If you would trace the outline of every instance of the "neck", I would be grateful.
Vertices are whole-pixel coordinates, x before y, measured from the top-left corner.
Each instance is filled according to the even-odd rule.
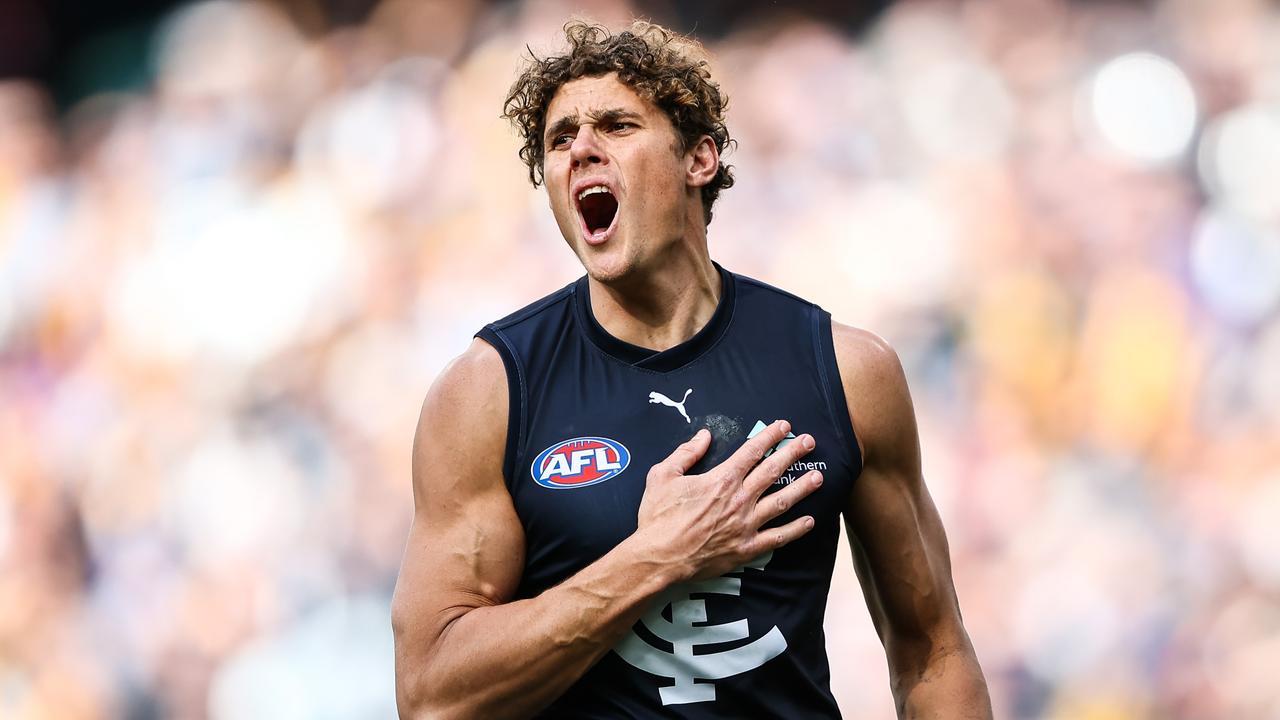
[[[657,351],[663,351],[687,341],[708,323],[715,311],[722,291],[719,272],[712,263],[704,245],[694,255],[676,258],[655,271],[632,273],[627,277],[606,285],[589,278],[591,307],[596,320],[611,335],[625,342]]]

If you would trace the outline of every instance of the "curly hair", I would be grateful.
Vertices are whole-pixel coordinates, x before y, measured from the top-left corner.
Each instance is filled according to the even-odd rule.
[[[653,23],[635,21],[629,28],[615,34],[603,26],[574,19],[563,27],[570,46],[564,54],[540,58],[530,49],[530,61],[518,77],[505,100],[502,117],[511,121],[524,138],[519,154],[529,171],[530,182],[536,187],[543,183],[544,140],[547,107],[561,86],[572,80],[616,73],[619,80],[669,116],[679,137],[678,152],[682,153],[695,145],[702,136],[709,136],[721,154],[732,142],[724,120],[727,98],[710,76],[704,51],[697,42]],[[732,167],[721,162],[713,179],[701,189],[705,223],[710,223],[712,206],[721,190],[733,186]]]

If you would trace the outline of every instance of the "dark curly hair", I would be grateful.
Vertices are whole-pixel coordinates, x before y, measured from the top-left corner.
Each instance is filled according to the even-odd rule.
[[[528,168],[530,180],[536,188],[543,182],[544,134],[547,108],[561,86],[574,79],[617,73],[617,78],[643,98],[653,103],[669,117],[681,140],[677,150],[683,154],[703,136],[710,136],[720,154],[733,142],[723,119],[728,100],[711,77],[704,52],[696,41],[649,22],[636,22],[616,35],[603,26],[574,19],[563,27],[570,48],[563,54],[540,58],[530,50],[530,60],[509,91],[502,116],[514,123],[525,141],[519,155]],[[712,181],[701,189],[705,223],[710,223],[712,206],[721,190],[733,186],[732,167],[721,162]]]

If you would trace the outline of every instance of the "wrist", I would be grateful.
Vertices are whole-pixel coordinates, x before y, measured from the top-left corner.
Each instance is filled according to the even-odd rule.
[[[633,553],[638,563],[645,566],[645,577],[658,584],[657,593],[674,584],[688,580],[693,576],[694,571],[687,558],[673,548],[669,535],[649,527],[640,528],[622,543]]]

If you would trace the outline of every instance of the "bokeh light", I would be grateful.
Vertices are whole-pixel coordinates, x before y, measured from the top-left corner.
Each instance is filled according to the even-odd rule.
[[[1263,221],[1280,219],[1280,134],[1280,103],[1263,104],[1259,103],[1235,109],[1219,117],[1207,128],[1201,143],[1198,161],[1200,174],[1207,189],[1218,201],[1247,216]]]
[[[1209,305],[1227,319],[1246,324],[1255,324],[1272,313],[1280,302],[1280,231],[1216,208],[1207,208],[1194,224],[1191,254],[1191,265],[1194,279]]]
[[[1140,162],[1160,162],[1170,160],[1183,152],[1191,139],[1196,124],[1197,110],[1194,92],[1184,73],[1169,60],[1149,53],[1132,53],[1112,59],[1102,66],[1093,77],[1089,87],[1089,105],[1098,133],[1117,151]]]

